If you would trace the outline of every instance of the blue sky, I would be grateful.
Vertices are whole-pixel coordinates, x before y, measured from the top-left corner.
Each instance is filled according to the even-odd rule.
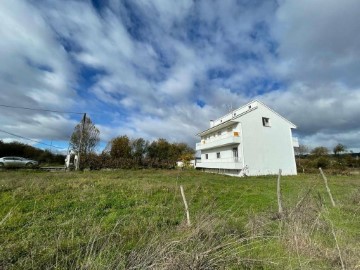
[[[195,134],[208,127],[209,121],[226,113],[230,105],[235,109],[253,99],[259,99],[298,126],[296,133],[302,143],[312,147],[322,145],[331,148],[339,142],[356,151],[360,151],[360,128],[358,118],[360,114],[360,37],[358,33],[360,2],[353,0],[256,1],[240,0],[185,0],[171,1],[165,0],[49,1],[14,0],[0,2],[0,14],[2,21],[0,28],[0,104],[88,113],[101,132],[102,146],[112,138],[125,134],[133,138],[141,137],[151,140],[161,137],[173,142],[186,142],[193,146],[198,139]],[[79,115],[22,111],[0,108],[0,124],[3,130],[66,148],[68,139],[75,125],[80,119]],[[0,139],[7,141],[15,139],[6,134],[0,134]]]

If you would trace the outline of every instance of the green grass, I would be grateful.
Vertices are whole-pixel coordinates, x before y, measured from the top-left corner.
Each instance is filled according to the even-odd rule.
[[[237,178],[194,171],[136,170],[121,170],[117,171],[81,172],[58,172],[0,171],[0,269],[205,269],[341,269],[340,254],[346,269],[360,269],[360,176],[328,176],[329,184],[337,205],[334,209],[327,195],[321,176],[316,174],[282,177],[282,190],[285,213],[281,219],[277,216],[276,176]],[[184,207],[178,185],[183,185],[190,209],[191,227],[186,227]],[[340,255],[333,235],[337,238]]]

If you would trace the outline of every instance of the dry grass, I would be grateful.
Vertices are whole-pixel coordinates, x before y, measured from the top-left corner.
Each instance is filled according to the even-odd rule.
[[[360,269],[359,231],[360,221],[359,179],[344,177],[329,177],[329,183],[337,203],[336,208],[332,208],[320,175],[307,175],[299,177],[286,177],[282,179],[284,212],[280,217],[276,212],[276,177],[235,179],[230,177],[186,171],[179,174],[175,171],[119,171],[111,172],[68,174],[5,172],[0,182],[0,236],[0,269],[343,269]],[[179,186],[180,182],[184,187],[190,210],[191,226],[187,226]]]
[[[324,204],[324,200],[320,194],[310,189],[300,196],[298,201],[293,207],[286,209],[285,214],[281,217],[277,214],[270,216],[259,215],[251,217],[247,226],[251,235],[266,235],[270,230],[268,226],[272,224],[271,219],[278,221],[278,238],[282,245],[292,254],[296,254],[297,266],[300,269],[312,269],[316,268],[327,269],[358,269],[360,261],[358,245],[354,245],[354,241],[346,241],[347,236],[342,230],[335,227],[331,219],[330,209]],[[334,211],[342,211],[341,206]],[[357,193],[351,199],[357,198]],[[342,239],[340,245],[338,239]]]
[[[168,231],[164,232],[160,235],[155,235],[149,240],[147,244],[130,252],[126,259],[125,269],[222,269],[227,267],[246,268],[254,268],[258,266],[275,265],[279,265],[270,258],[258,258],[255,256],[251,256],[251,250],[262,245],[274,237],[253,236],[247,237],[231,234],[222,234],[225,225],[224,221],[210,215],[197,217],[193,226],[189,227],[184,224],[180,225],[176,231]]]

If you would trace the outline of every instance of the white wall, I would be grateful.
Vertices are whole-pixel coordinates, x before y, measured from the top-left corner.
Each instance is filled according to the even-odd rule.
[[[237,121],[241,122],[242,130],[240,134],[243,142],[240,147],[243,147],[244,160],[244,164],[247,169],[243,171],[248,175],[277,174],[279,169],[282,169],[283,175],[291,175],[296,174],[296,167],[293,147],[292,142],[292,136],[290,127],[290,123],[272,111],[260,104],[258,104],[258,108],[249,113],[242,116]],[[270,118],[270,127],[264,127],[262,121],[262,117]]]

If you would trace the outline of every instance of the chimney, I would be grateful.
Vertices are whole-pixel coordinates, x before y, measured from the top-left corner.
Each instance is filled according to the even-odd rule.
[[[210,120],[210,127],[211,129],[214,125],[214,121],[212,120]]]

